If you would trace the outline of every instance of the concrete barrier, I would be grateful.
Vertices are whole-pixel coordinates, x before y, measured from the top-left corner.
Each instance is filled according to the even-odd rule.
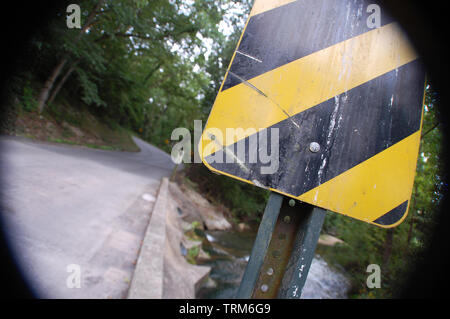
[[[176,194],[172,193],[175,183],[169,183],[168,202],[166,216],[166,250],[164,264],[164,281],[163,298],[174,299],[194,299],[197,291],[200,287],[208,278],[211,268],[208,266],[201,266],[188,263],[181,252],[180,245],[188,240],[184,234],[183,228],[181,224],[183,221],[181,216],[179,215]],[[189,201],[189,198],[185,198],[185,201]]]
[[[140,251],[133,277],[130,286],[128,294],[128,299],[161,299],[163,295],[164,261],[166,242],[166,213],[168,189],[168,178],[163,178],[155,203],[150,221],[146,231],[145,236]]]

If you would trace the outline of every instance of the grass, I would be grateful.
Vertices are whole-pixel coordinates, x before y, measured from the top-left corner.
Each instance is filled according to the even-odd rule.
[[[112,151],[114,151],[121,150],[113,146],[103,145],[98,145],[86,143],[85,144],[70,140],[58,138],[48,138],[48,141],[54,143],[58,143],[62,144],[73,145],[84,146],[89,148],[105,150]],[[30,137],[34,139],[36,139],[34,137],[30,136]],[[25,137],[29,137],[29,136],[25,136]]]
[[[119,150],[118,149],[112,146],[104,145],[85,144],[85,146],[96,149],[106,150],[113,151]]]
[[[49,142],[65,144],[74,145],[80,145],[79,143],[72,141],[64,139],[58,138],[48,138],[48,140]]]

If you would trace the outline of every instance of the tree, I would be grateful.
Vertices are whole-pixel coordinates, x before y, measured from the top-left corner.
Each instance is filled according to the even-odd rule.
[[[39,95],[38,100],[38,110],[40,114],[43,110],[46,102],[50,92],[54,84],[56,79],[59,75],[67,62],[67,58],[65,55],[68,53],[64,53],[62,58],[59,61],[44,84],[44,85]],[[104,0],[99,0],[88,16],[83,26],[79,32],[73,40],[73,44],[77,44],[81,37],[91,26],[94,22],[95,18],[97,15],[100,9],[103,4]]]
[[[184,108],[193,109],[193,105],[198,105],[199,98],[207,84],[207,75],[193,71],[194,67],[203,70],[206,62],[204,54],[207,49],[203,40],[208,37],[214,41],[221,35],[217,28],[224,12],[215,1],[195,1],[191,6],[184,1],[165,1],[125,0],[123,1],[85,1],[80,4],[85,20],[82,30],[69,30],[62,25],[64,21],[60,19],[53,24],[54,33],[60,36],[46,47],[60,48],[56,51],[58,59],[43,86],[38,97],[38,111],[43,112],[46,102],[53,102],[62,88],[74,73],[77,81],[71,80],[71,85],[79,87],[82,99],[86,104],[107,107],[113,104],[117,105],[113,110],[110,106],[107,112],[125,122],[129,120],[135,128],[143,125],[141,118],[146,118],[148,123],[150,108],[156,118],[165,115],[168,102]],[[182,107],[181,100],[189,105]],[[165,86],[165,91],[161,92],[161,86]],[[157,102],[153,104],[150,99]],[[50,54],[46,58],[51,59]]]

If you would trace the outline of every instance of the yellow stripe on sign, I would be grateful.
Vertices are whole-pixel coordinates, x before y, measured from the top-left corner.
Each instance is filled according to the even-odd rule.
[[[417,59],[417,55],[396,23],[392,23],[319,51],[270,71],[219,93],[213,107],[204,132],[204,137],[211,127],[221,132],[215,141],[215,145],[222,145],[226,146],[237,142],[236,138],[224,141],[220,136],[225,136],[226,128],[253,128],[258,131],[271,126],[287,118],[287,114],[292,116],[310,108],[412,61]],[[203,158],[211,154],[217,148],[211,147],[204,149],[206,145],[210,143],[209,138],[204,138],[200,145]]]
[[[396,144],[334,178],[298,197],[299,200],[336,212],[345,212],[345,215],[368,222],[372,222],[404,202],[410,199],[414,179],[421,132],[417,132],[404,139]],[[402,221],[400,220],[396,224],[383,227],[393,227]]]
[[[297,1],[295,0],[255,0],[251,11],[250,16],[253,16],[276,8],[289,3]]]

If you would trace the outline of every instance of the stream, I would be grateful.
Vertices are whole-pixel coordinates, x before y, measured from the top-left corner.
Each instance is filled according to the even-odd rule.
[[[212,267],[210,276],[214,284],[200,289],[197,294],[197,298],[212,299],[228,299],[235,298],[246,266],[248,261],[256,234],[252,232],[218,231],[206,231],[205,234],[209,243],[202,248],[211,255],[211,259],[201,263]],[[302,295],[301,299],[338,299],[347,298],[347,292],[350,286],[350,282],[338,271],[328,265],[326,261],[320,256],[316,254],[313,260]]]

